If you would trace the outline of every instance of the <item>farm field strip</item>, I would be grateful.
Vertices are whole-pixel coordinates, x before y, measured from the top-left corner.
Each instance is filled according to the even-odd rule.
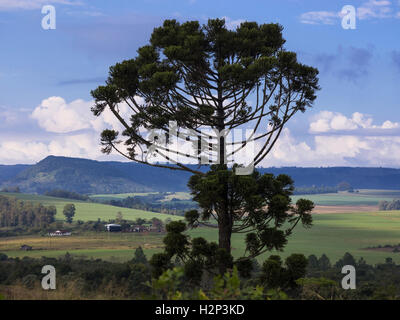
[[[140,218],[148,219],[155,218],[162,220],[169,218],[172,220],[178,220],[183,218],[177,216],[142,210],[118,207],[103,204],[87,202],[77,200],[51,197],[38,195],[33,195],[18,193],[0,193],[0,195],[8,196],[12,196],[25,201],[29,201],[35,203],[41,203],[46,206],[53,205],[56,207],[57,211],[56,219],[63,220],[65,219],[62,212],[66,203],[73,203],[77,209],[73,220],[94,221],[101,219],[107,221],[116,217],[117,212],[122,212],[124,219],[133,220]]]
[[[316,194],[296,195],[292,196],[292,201],[295,202],[302,197],[313,201],[316,205],[329,206],[356,206],[371,205],[376,206],[380,200],[391,201],[398,196],[400,198],[400,190],[376,190],[362,189],[358,192],[351,193],[345,192],[321,194]],[[129,193],[127,194],[92,195],[91,197],[95,199],[112,200],[120,200],[129,196],[144,196],[152,193]],[[190,200],[191,196],[189,192],[175,192],[167,195],[162,201],[168,201],[174,198],[182,200]]]
[[[394,261],[400,262],[400,253],[366,250],[367,247],[390,244],[394,245],[400,243],[400,211],[394,211],[380,216],[380,213],[370,212],[347,214],[334,214],[314,215],[314,226],[308,230],[298,225],[283,252],[271,252],[259,258],[260,262],[271,254],[279,254],[284,257],[293,253],[302,253],[306,255],[314,254],[318,256],[326,253],[333,263],[341,258],[345,252],[349,252],[357,258],[364,257],[368,263],[383,262],[386,257],[392,257]],[[138,234],[113,234],[101,233],[94,235],[83,235],[60,238],[49,247],[49,237],[33,237],[31,244],[28,237],[0,238],[0,251],[12,257],[30,256],[34,257],[49,256],[61,256],[68,252],[73,255],[110,260],[117,258],[121,261],[132,259],[134,247],[142,246],[149,258],[153,253],[161,251],[163,246],[162,241],[163,235],[157,234],[152,235]],[[202,227],[187,232],[192,237],[202,237],[210,241],[217,241],[218,236],[217,229]],[[232,254],[236,257],[241,256],[245,249],[244,235],[234,235],[232,239]],[[35,249],[31,251],[23,251],[17,250],[17,246],[24,244],[32,245]],[[46,250],[35,250],[36,245]]]

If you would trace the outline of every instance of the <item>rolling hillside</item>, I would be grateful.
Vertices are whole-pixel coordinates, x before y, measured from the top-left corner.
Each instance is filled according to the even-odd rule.
[[[56,218],[60,220],[64,220],[63,211],[65,204],[72,203],[75,205],[76,209],[74,220],[90,221],[95,221],[99,218],[106,221],[110,219],[114,219],[117,213],[118,212],[122,212],[124,219],[131,220],[135,220],[138,218],[146,219],[157,218],[161,220],[165,220],[169,218],[172,220],[177,220],[182,219],[182,217],[154,212],[142,210],[117,207],[109,205],[96,203],[87,202],[76,200],[28,194],[18,193],[0,193],[0,195],[7,196],[12,196],[18,198],[18,199],[35,203],[41,203],[46,206],[53,205],[57,208],[57,213]]]
[[[186,172],[176,171],[129,162],[101,161],[73,158],[49,156],[36,164],[32,165],[0,166],[0,188],[11,186],[19,186],[22,192],[31,193],[43,193],[55,189],[61,189],[86,194],[109,194],[142,192],[187,191],[187,182],[191,174]],[[335,167],[321,168],[283,167],[281,168],[260,168],[261,173],[272,173],[276,175],[284,173],[292,177],[297,187],[324,186],[335,186],[344,181],[358,189],[400,189],[400,169],[380,168]]]

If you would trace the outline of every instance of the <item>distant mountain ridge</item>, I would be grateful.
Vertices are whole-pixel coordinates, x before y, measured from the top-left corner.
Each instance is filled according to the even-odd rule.
[[[191,174],[187,172],[166,169],[130,162],[104,161],[98,161],[86,159],[49,156],[34,165],[0,165],[0,188],[12,186],[18,186],[22,192],[35,193],[43,193],[50,190],[59,189],[86,194],[164,191],[187,191],[187,182]],[[261,173],[272,173],[276,175],[284,173],[292,177],[297,187],[324,186],[335,186],[341,182],[346,181],[355,188],[376,189],[400,189],[400,169],[384,168],[342,167],[312,168],[292,167],[272,168],[258,168]]]

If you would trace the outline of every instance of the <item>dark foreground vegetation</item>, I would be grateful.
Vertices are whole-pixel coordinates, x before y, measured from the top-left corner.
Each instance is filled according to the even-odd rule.
[[[173,299],[310,299],[314,300],[347,299],[400,299],[400,265],[396,265],[389,257],[385,262],[373,266],[366,263],[362,258],[357,262],[348,252],[337,263],[331,263],[325,254],[319,257],[312,255],[307,258],[300,254],[293,254],[284,261],[278,256],[271,255],[262,265],[253,260],[254,268],[251,273],[241,271],[236,267],[229,270],[222,276],[209,273],[204,274],[199,284],[193,285],[179,261],[175,261],[172,267],[158,277],[154,277],[154,269],[139,247],[134,253],[131,260],[125,263],[106,262],[99,259],[89,260],[74,258],[68,253],[63,257],[34,259],[26,257],[22,259],[16,258],[9,258],[4,254],[0,254],[0,295],[6,299]],[[57,273],[57,290],[47,292],[40,287],[42,277],[41,270],[44,265],[53,265]],[[355,290],[345,290],[341,288],[341,281],[344,276],[341,272],[342,266],[349,264],[355,266],[357,274],[357,286]]]

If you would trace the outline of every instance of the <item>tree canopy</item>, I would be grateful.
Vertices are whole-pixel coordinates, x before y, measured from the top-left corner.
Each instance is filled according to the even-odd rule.
[[[255,22],[243,22],[234,30],[227,29],[224,19],[210,19],[207,24],[201,26],[197,20],[180,23],[175,20],[166,20],[161,27],[155,28],[148,44],[138,49],[136,57],[111,66],[106,84],[90,92],[95,100],[92,110],[95,116],[100,116],[106,109],[114,115],[124,129],[120,133],[113,128],[104,130],[101,135],[102,152],[109,153],[114,150],[129,159],[141,163],[177,170],[184,170],[194,173],[189,182],[190,189],[201,210],[188,212],[185,217],[191,227],[208,220],[216,221],[218,229],[218,244],[197,238],[191,242],[184,233],[186,226],[184,222],[173,222],[167,225],[166,248],[165,253],[154,255],[151,262],[158,275],[170,264],[173,256],[185,262],[185,272],[195,277],[200,275],[199,268],[218,267],[221,274],[232,265],[231,238],[233,232],[245,232],[248,256],[239,259],[241,264],[249,265],[250,259],[266,251],[283,248],[294,227],[300,222],[305,226],[311,226],[312,201],[301,199],[293,206],[290,199],[293,189],[293,181],[286,175],[275,176],[247,170],[238,164],[245,164],[253,168],[259,164],[272,149],[287,122],[299,111],[303,112],[313,104],[318,88],[318,70],[299,62],[295,53],[284,49],[283,27],[278,24],[259,24]],[[192,161],[212,166],[207,172],[187,166]],[[232,132],[241,128],[240,139],[232,138]],[[245,159],[239,160],[233,157],[244,151]],[[187,143],[191,146],[191,151],[182,147]],[[243,137],[243,129],[250,131]],[[121,110],[129,110],[129,116]],[[233,161],[232,170],[227,167]]]
[[[68,223],[72,223],[73,218],[75,214],[75,211],[76,209],[74,204],[66,204],[63,209],[63,213],[66,218],[66,220]]]
[[[223,19],[215,19],[202,26],[196,21],[180,23],[175,20],[166,20],[162,26],[154,29],[149,44],[138,49],[136,58],[123,61],[110,67],[107,83],[90,92],[96,101],[92,111],[97,117],[108,108],[125,129],[121,133],[111,129],[104,130],[100,136],[104,153],[110,153],[113,149],[131,160],[156,166],[201,173],[185,165],[189,159],[203,163],[226,164],[233,155],[252,143],[259,143],[258,149],[253,155],[247,154],[250,163],[256,165],[268,154],[280,135],[284,126],[297,111],[304,112],[315,100],[318,87],[317,69],[298,62],[296,53],[285,50],[280,24],[258,24],[254,22],[244,22],[235,30],[229,30]],[[232,150],[227,150],[226,136],[230,131],[248,125],[252,133],[245,138],[231,143]],[[194,152],[182,152],[179,142],[191,141]],[[128,106],[131,115],[125,117],[120,110],[121,103]],[[174,145],[171,133],[178,136],[178,142]],[[158,161],[170,163],[156,163],[150,159],[155,155]],[[158,134],[148,134],[148,130],[156,130]],[[205,133],[203,129],[210,129],[212,133]],[[178,134],[186,129],[186,135]],[[176,126],[171,131],[171,122]],[[126,150],[120,145],[125,142]]]

